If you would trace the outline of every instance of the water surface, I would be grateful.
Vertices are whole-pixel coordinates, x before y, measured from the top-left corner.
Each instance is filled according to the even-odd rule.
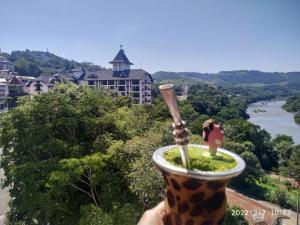
[[[277,134],[284,134],[293,137],[295,144],[300,144],[300,126],[295,123],[294,118],[294,114],[288,112],[280,107],[285,104],[285,101],[279,101],[273,100],[271,101],[260,101],[252,104],[248,106],[247,112],[250,117],[249,121],[255,124],[260,126],[264,129],[271,134],[273,139]]]

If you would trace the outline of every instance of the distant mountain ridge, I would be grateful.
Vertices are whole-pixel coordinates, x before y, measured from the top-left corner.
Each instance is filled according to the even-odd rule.
[[[221,71],[217,73],[182,72],[174,72],[160,71],[153,74],[152,77],[157,81],[178,79],[206,81],[216,84],[256,84],[254,83],[263,84],[279,84],[281,83],[290,85],[300,87],[300,72],[290,72],[286,73],[278,72],[263,72],[255,70],[235,70],[233,71]],[[58,73],[62,73],[70,71],[72,69],[81,67],[83,69],[103,69],[103,67],[87,62],[78,62],[74,60],[69,60],[49,52],[27,50],[23,51],[18,50],[10,53],[0,53],[0,55],[5,56],[10,61],[14,63],[15,71],[24,76],[32,76],[36,77],[42,74],[51,75]]]
[[[187,72],[171,72],[161,71],[157,72],[152,75],[153,79],[158,81],[167,80],[181,79],[188,80],[196,80],[207,81],[218,84],[224,84],[228,83],[233,84],[251,84],[255,83],[266,84],[272,84],[285,83],[296,84],[294,83],[300,84],[300,72],[289,72],[285,73],[279,72],[263,72],[255,70],[238,70],[234,71],[222,71],[218,73],[209,73]]]

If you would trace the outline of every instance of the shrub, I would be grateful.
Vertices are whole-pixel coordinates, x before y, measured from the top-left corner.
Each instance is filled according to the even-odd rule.
[[[229,208],[228,207],[225,216],[225,218],[224,225],[248,225],[249,223],[245,220],[244,215],[240,214],[236,214],[235,212],[240,212],[243,210],[238,206],[233,206]]]
[[[276,189],[271,195],[271,201],[282,206],[286,206],[286,192],[280,189]]]
[[[132,205],[128,204],[126,204],[122,207],[113,211],[114,212],[107,213],[105,212],[101,209],[92,204],[85,206],[81,207],[80,214],[81,212],[81,218],[79,224],[80,225],[131,225],[136,224],[137,219],[139,212]]]

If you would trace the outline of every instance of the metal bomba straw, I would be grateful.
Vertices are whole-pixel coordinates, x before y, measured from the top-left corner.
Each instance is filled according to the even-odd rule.
[[[185,121],[182,120],[178,109],[177,103],[177,99],[175,94],[174,85],[172,84],[164,84],[166,85],[161,85],[159,88],[162,96],[167,105],[172,116],[174,121],[173,126],[174,131],[173,132],[175,139],[176,143],[179,147],[180,148],[181,158],[184,166],[188,169],[190,168],[190,163],[188,153],[188,132],[187,130]]]

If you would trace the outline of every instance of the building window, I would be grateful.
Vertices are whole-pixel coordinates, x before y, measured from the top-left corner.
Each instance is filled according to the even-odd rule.
[[[139,80],[132,80],[132,85],[139,85]]]
[[[125,91],[125,86],[119,86],[118,89],[118,91]]]
[[[132,86],[132,91],[140,91],[140,87],[138,86]]]
[[[108,85],[114,85],[114,80],[108,80]]]
[[[89,80],[88,83],[88,85],[94,85],[94,81],[93,80]]]
[[[119,80],[118,83],[118,85],[125,85],[125,80]]]
[[[135,98],[139,98],[140,96],[139,92],[135,92],[137,93],[133,93],[133,97]]]
[[[102,83],[102,85],[107,85],[107,80],[103,80]]]

